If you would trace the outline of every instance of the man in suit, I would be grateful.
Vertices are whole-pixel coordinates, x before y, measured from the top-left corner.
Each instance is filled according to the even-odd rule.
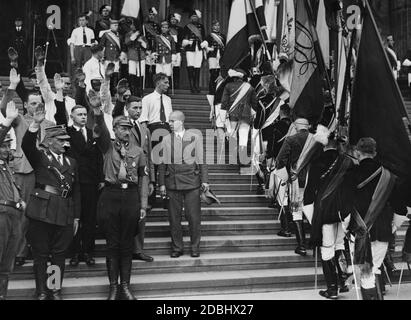
[[[139,118],[141,114],[142,107],[142,103],[140,98],[131,95],[126,104],[126,111],[133,126],[131,129],[130,139],[129,140],[130,144],[135,145],[143,149],[147,159],[147,166],[149,170],[149,183],[148,188],[150,197],[154,193],[155,179],[155,175],[154,166],[151,157],[151,136],[150,131],[139,123]],[[135,252],[132,259],[147,261],[145,262],[153,262],[153,257],[147,255],[143,252],[144,246],[144,242],[146,218],[139,220],[138,233],[134,240],[135,248]],[[148,207],[148,213],[151,211]]]
[[[25,76],[27,72],[28,61],[27,52],[27,37],[25,27],[24,29],[22,18],[18,17],[15,20],[15,26],[11,33],[11,40],[9,46],[15,49],[17,53],[18,57],[17,59],[18,65],[14,66],[15,68],[19,68],[19,72]]]
[[[173,111],[170,116],[170,125],[172,133],[164,138],[162,142],[163,157],[159,167],[159,183],[162,196],[169,195],[169,204],[168,208],[172,242],[172,247],[171,258],[177,258],[183,254],[183,235],[181,223],[182,211],[183,207],[189,226],[191,242],[191,256],[195,258],[200,257],[201,218],[200,194],[202,187],[204,191],[209,189],[208,178],[208,169],[203,160],[203,145],[202,136],[193,130],[186,130],[184,127],[185,115],[180,111]],[[192,148],[195,154],[187,154],[187,147]]]
[[[68,127],[67,132],[70,137],[70,148],[67,153],[67,155],[77,160],[79,173],[81,196],[81,225],[78,233],[74,238],[72,246],[72,257],[70,261],[70,266],[78,266],[80,260],[85,262],[89,266],[94,265],[95,261],[93,257],[96,225],[96,214],[100,183],[104,183],[103,168],[103,161],[101,152],[97,147],[95,138],[93,136],[93,131],[86,127],[88,115],[88,111],[86,107],[77,104],[71,111],[70,117],[74,125]],[[55,116],[57,125],[67,125],[67,119],[63,101],[55,100],[57,111]],[[56,83],[58,87],[61,85]]]
[[[30,196],[30,201],[27,208],[26,214],[29,219],[29,226],[27,238],[32,247],[34,260],[33,266],[36,283],[37,300],[61,300],[61,285],[64,273],[66,252],[78,228],[80,213],[80,187],[76,160],[65,155],[66,148],[70,146],[68,135],[64,126],[55,126],[46,129],[46,135],[39,149],[36,145],[38,131],[45,118],[44,105],[42,104],[37,107],[33,117],[34,121],[30,126],[23,139],[22,148],[29,162],[35,171],[36,185]],[[53,288],[47,288],[47,263],[50,256],[52,265],[58,266],[60,277]]]

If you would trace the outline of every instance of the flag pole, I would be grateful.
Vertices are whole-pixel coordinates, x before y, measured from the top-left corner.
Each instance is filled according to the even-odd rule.
[[[255,3],[253,3],[253,0],[246,0],[244,1],[248,1],[252,9],[254,17],[255,17],[260,34],[262,42],[262,46],[263,45],[267,56],[270,62],[271,69],[273,74],[275,74],[274,69],[272,63],[273,61],[270,52],[269,52],[267,44],[266,44],[263,32],[261,28],[261,25],[256,12]]]
[[[307,11],[310,22],[311,29],[313,37],[313,41],[315,54],[317,58],[317,62],[321,72],[325,75],[326,80],[328,87],[331,93],[332,88],[331,81],[330,77],[327,71],[325,66],[325,62],[320,48],[318,34],[316,29],[314,26],[314,16],[313,11],[311,5],[308,0],[304,0],[306,9]],[[336,106],[334,99],[331,94],[331,101],[334,108],[335,110],[335,104]]]

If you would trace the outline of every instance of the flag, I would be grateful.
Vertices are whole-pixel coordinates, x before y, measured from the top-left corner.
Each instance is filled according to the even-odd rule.
[[[326,68],[329,69],[330,67],[330,38],[329,29],[326,20],[326,11],[324,3],[324,0],[320,0],[319,5],[317,19],[316,28],[323,57]]]
[[[244,58],[248,56],[248,49],[249,51],[248,40],[247,22],[246,11],[246,5],[245,0],[233,0],[230,13],[227,37],[226,47],[223,55],[220,61],[223,68],[227,70],[231,68],[237,67]]]
[[[278,9],[277,30],[277,35],[276,37],[277,41],[277,45],[279,49],[279,54],[286,54],[290,59],[294,56],[295,36],[295,13],[294,0],[280,0]]]
[[[254,38],[256,37],[261,38],[261,34],[258,21],[257,22],[256,16],[257,18],[255,11],[254,13],[251,3],[253,1],[255,6],[255,0],[244,0],[246,4],[246,14],[247,28],[249,39]]]
[[[124,4],[121,13],[121,15],[128,17],[138,18],[140,10],[140,0],[124,0]]]
[[[268,41],[271,42],[275,42],[277,37],[277,18],[278,8],[277,1],[267,0],[265,0],[265,7],[264,11],[266,24],[267,24],[267,29]]]
[[[296,29],[296,33],[292,83],[291,87],[290,106],[293,110],[295,116],[305,118],[312,122],[316,122],[320,119],[324,105],[322,85],[316,52],[317,40],[314,28],[308,14],[306,4],[306,0],[301,0],[296,2],[296,20],[295,25]]]
[[[350,144],[356,144],[361,137],[373,137],[377,143],[378,156],[383,165],[398,175],[411,174],[411,144],[409,138],[409,121],[398,85],[394,78],[390,64],[367,0],[363,16],[363,26],[357,60],[357,67],[354,81],[350,115]]]

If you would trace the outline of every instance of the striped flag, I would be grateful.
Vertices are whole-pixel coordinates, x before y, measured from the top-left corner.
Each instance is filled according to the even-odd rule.
[[[121,11],[121,15],[124,16],[129,17],[138,18],[140,10],[140,0],[124,0],[124,4],[122,9]]]
[[[249,48],[248,45],[248,32],[247,28],[246,5],[245,0],[233,0],[230,13],[227,37],[227,42],[223,57],[221,58],[220,62],[224,70],[228,70],[230,68],[237,67],[244,58],[247,57]]]
[[[296,29],[295,50],[293,69],[293,77],[291,89],[290,106],[293,110],[295,116],[305,118],[312,122],[317,122],[320,118],[323,110],[324,104],[322,84],[315,47],[318,40],[315,34],[313,25],[309,18],[306,5],[308,0],[300,0],[296,2],[296,21],[295,25]]]

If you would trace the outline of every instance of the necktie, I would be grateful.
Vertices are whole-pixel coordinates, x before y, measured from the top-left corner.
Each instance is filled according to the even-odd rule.
[[[58,159],[59,163],[63,166],[63,156],[62,155],[58,155]]]
[[[134,123],[135,129],[137,133],[139,141],[140,143],[141,141],[141,132],[138,124],[136,120]]]
[[[160,99],[160,121],[164,123],[166,122],[165,110],[164,109],[163,98],[161,94]]]
[[[125,149],[124,145],[121,146],[120,155],[121,156],[120,163],[120,167],[118,177],[119,181],[122,182],[126,181],[127,172],[126,169],[124,158],[126,153],[126,149]]]
[[[86,34],[85,27],[83,27],[83,44],[87,44],[87,38]]]
[[[85,127],[81,128],[82,135],[84,136],[85,140],[86,144],[87,143],[87,139],[88,141],[87,136],[87,132]]]

